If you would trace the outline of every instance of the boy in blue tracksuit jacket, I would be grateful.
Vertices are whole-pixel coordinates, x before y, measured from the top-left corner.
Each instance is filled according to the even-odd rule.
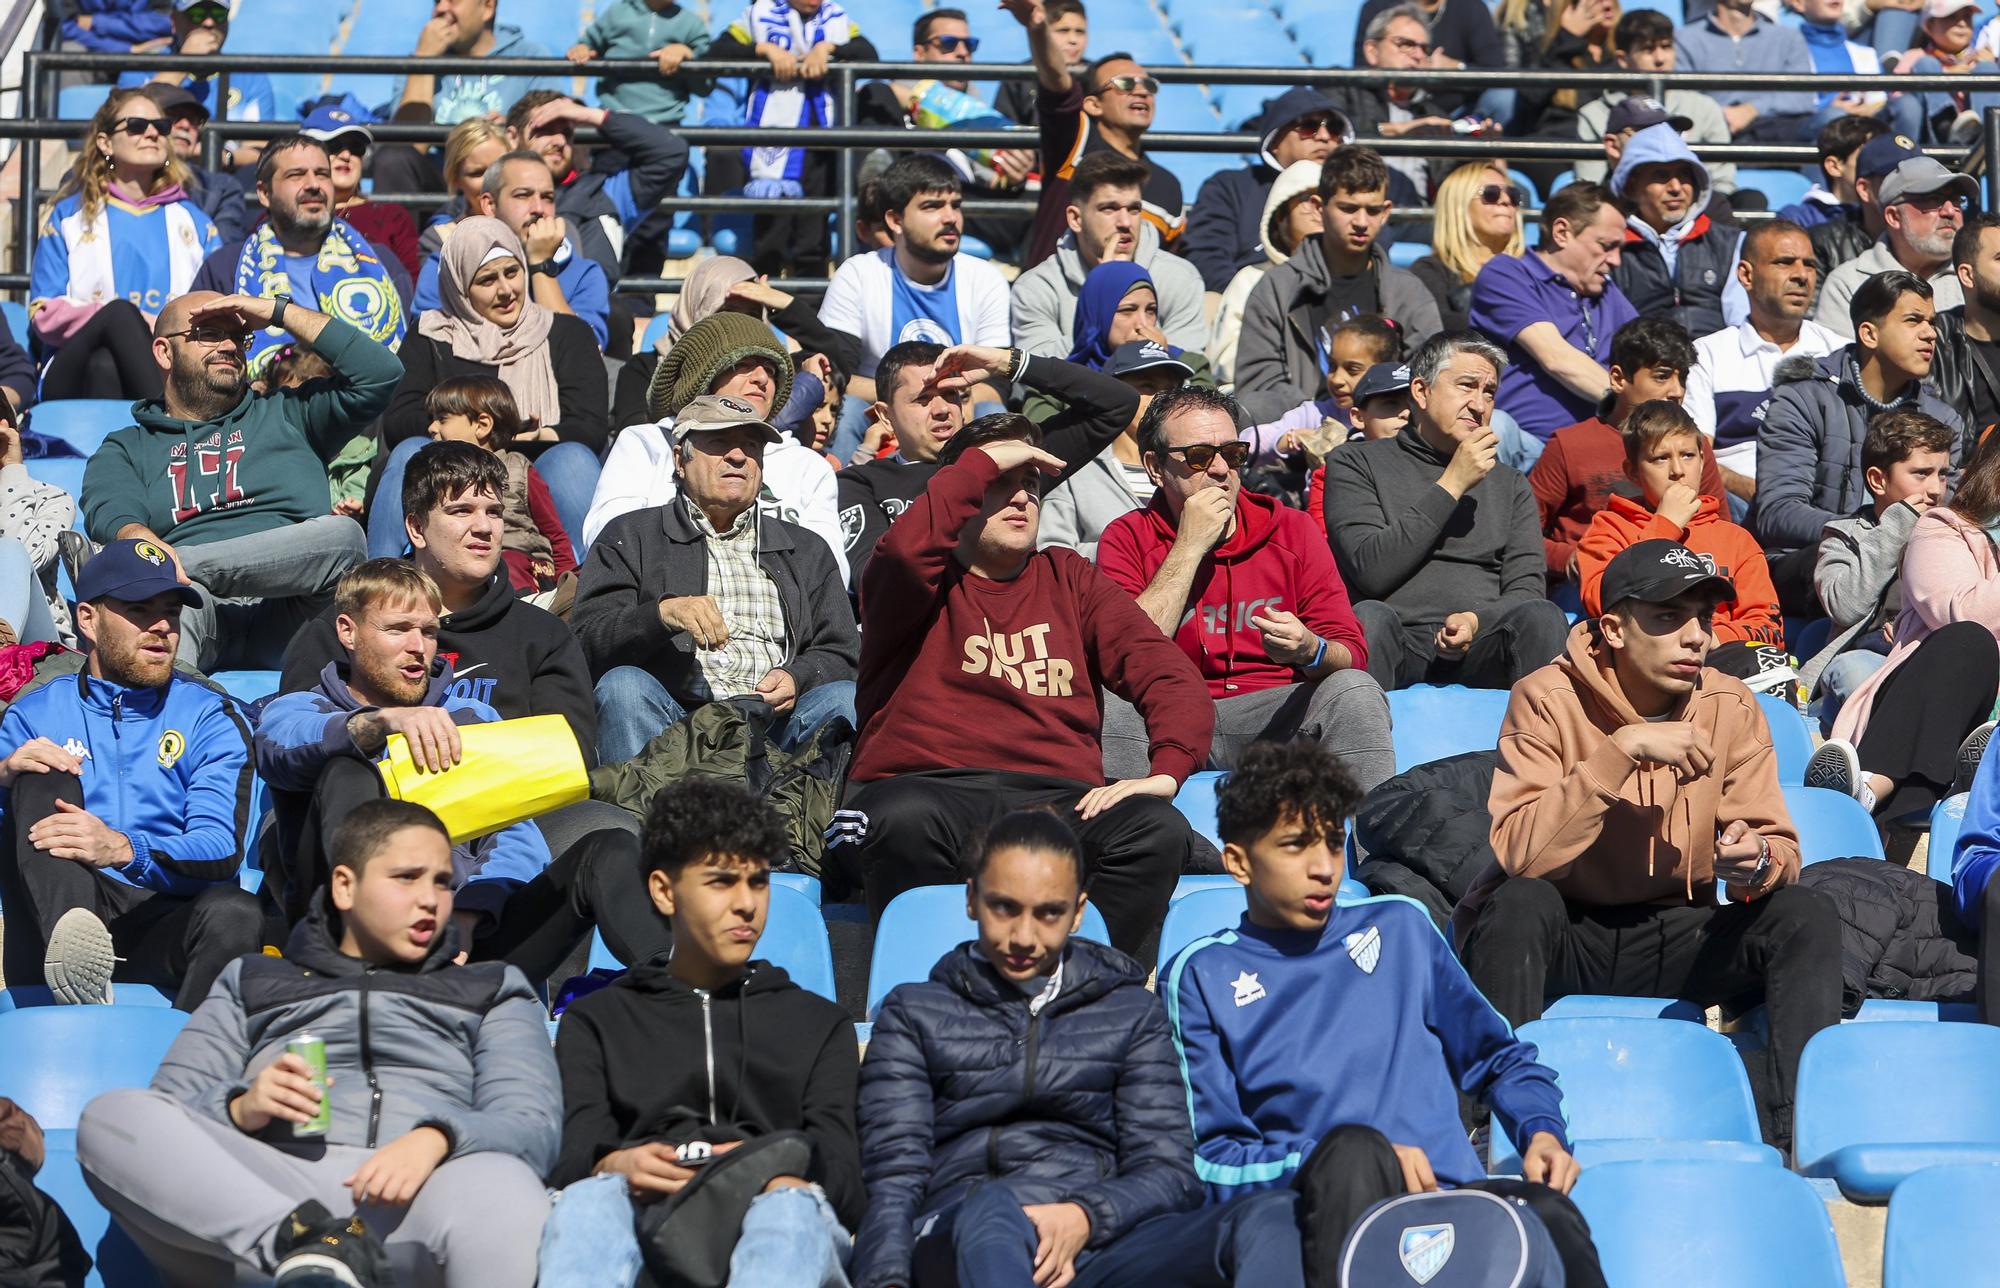
[[[1982,950],[1975,995],[1982,1023],[2000,1023],[2000,946],[2000,895],[2000,883],[1992,879],[2000,865],[2000,756],[1982,756],[1969,794],[1964,803],[1961,829],[1943,877],[1952,887],[1954,905],[1961,924],[1977,931]]]
[[[79,572],[77,626],[93,646],[84,670],[27,692],[0,719],[0,782],[6,817],[0,828],[0,903],[7,911],[4,975],[9,985],[47,983],[59,1001],[109,1001],[114,960],[123,960],[118,976],[176,988],[179,1008],[192,1011],[229,960],[259,948],[261,923],[256,900],[237,885],[252,786],[249,727],[232,698],[172,671],[180,612],[198,593],[177,580],[173,563],[156,543],[128,540],[107,545]]]
[[[1525,1202],[1543,1219],[1575,1288],[1595,1288],[1604,1282],[1585,1221],[1565,1196],[1576,1175],[1554,1075],[1481,996],[1420,904],[1392,896],[1336,905],[1344,825],[1360,795],[1340,763],[1315,746],[1254,745],[1218,790],[1217,816],[1226,869],[1246,886],[1248,911],[1240,925],[1194,941],[1175,958],[1161,985],[1182,1063],[1196,1143],[1196,1169],[1213,1203],[1281,1201],[1295,1204],[1308,1284],[1332,1286],[1345,1233],[1368,1207],[1384,1198],[1443,1187],[1478,1188]],[[1488,1102],[1519,1147],[1526,1181],[1489,1180],[1460,1123],[1459,1093]]]

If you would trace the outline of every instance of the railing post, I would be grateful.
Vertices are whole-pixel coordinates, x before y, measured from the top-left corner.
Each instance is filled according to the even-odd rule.
[[[1985,155],[1985,171],[1988,212],[2000,211],[2000,107],[1988,106],[1983,113],[1983,140]]]
[[[225,70],[216,77],[213,86],[213,102],[211,106],[210,125],[224,124],[228,118],[229,73]],[[203,167],[213,172],[222,170],[224,141],[215,130],[204,128],[202,143]]]
[[[23,150],[20,169],[22,192],[17,211],[18,272],[30,271],[39,222],[38,193],[40,185],[40,139],[29,138],[22,140]],[[42,54],[31,50],[24,54],[23,104],[22,119],[28,121],[39,119],[43,112],[42,75]],[[29,337],[23,336],[15,339],[25,347]]]
[[[838,151],[840,205],[838,210],[835,264],[843,263],[856,252],[855,203],[855,173],[854,157],[856,149],[844,147]],[[834,68],[839,76],[840,124],[844,127],[853,127],[856,107],[854,73],[851,67],[835,64]]]

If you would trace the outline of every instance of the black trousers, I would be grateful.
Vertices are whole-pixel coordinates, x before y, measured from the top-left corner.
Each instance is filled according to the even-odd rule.
[[[164,377],[153,357],[151,328],[136,306],[125,300],[114,300],[97,309],[55,352],[43,377],[42,394],[43,399],[97,398],[142,399],[161,397]]]
[[[1813,1034],[1839,1021],[1842,973],[1840,920],[1832,903],[1814,890],[1792,884],[1753,901],[1725,906],[1595,907],[1567,902],[1553,883],[1517,876],[1501,883],[1479,910],[1460,954],[1468,974],[1493,1006],[1515,1027],[1541,1017],[1545,999],[1581,992],[1680,998],[1703,1006],[1761,998],[1768,1005],[1770,1075],[1766,1099],[1774,1145],[1789,1145],[1790,1114],[1800,1053]]]
[[[1478,688],[1511,688],[1521,678],[1555,659],[1563,650],[1570,627],[1562,611],[1546,599],[1523,603],[1489,621],[1484,618],[1467,652],[1457,660],[1438,657],[1435,646],[1436,624],[1405,624],[1397,610],[1381,600],[1354,604],[1354,611],[1363,628],[1368,652],[1367,670],[1385,692],[1421,683],[1462,685]]]
[[[471,961],[502,960],[518,967],[533,981],[548,979],[595,926],[603,931],[607,945],[623,961],[637,963],[664,952],[672,945],[668,924],[654,909],[646,884],[637,835],[622,825],[590,829],[569,843],[537,877],[515,888],[494,918],[489,918],[470,949]],[[287,919],[295,923],[330,876],[333,834],[349,811],[364,801],[382,798],[385,789],[373,764],[342,755],[326,762],[311,798],[280,800],[279,836],[297,838],[284,852],[291,855],[282,881]]]
[[[1878,817],[1898,818],[1915,811],[1927,811],[1948,793],[1957,773],[1957,748],[1966,735],[1989,718],[2000,683],[2000,646],[1987,626],[1979,621],[1958,621],[1931,632],[1878,688],[1857,751],[1863,771],[1883,775],[1897,784],[1888,799],[1877,803]]]
[[[1814,578],[1818,555],[1818,542],[1800,549],[1776,556],[1769,561],[1769,568],[1782,613],[1788,618],[1817,619],[1827,615],[1819,600]]]
[[[0,904],[6,915],[4,972],[7,984],[43,984],[47,942],[57,921],[72,908],[85,908],[105,922],[121,961],[114,978],[176,990],[175,1007],[191,1012],[207,995],[220,972],[232,959],[261,951],[263,921],[257,900],[232,880],[216,882],[198,894],[184,897],[122,883],[83,863],[51,856],[35,848],[27,836],[34,822],[55,813],[57,799],[83,806],[82,782],[73,774],[20,774],[12,789],[4,826],[0,826]]]
[[[1340,1253],[1348,1232],[1372,1204],[1407,1193],[1401,1169],[1390,1140],[1373,1127],[1351,1124],[1337,1127],[1321,1138],[1294,1179],[1300,1196],[1297,1212],[1303,1250],[1306,1288],[1338,1288]],[[1571,1199],[1543,1184],[1511,1179],[1487,1179],[1461,1187],[1525,1202],[1542,1221],[1562,1262],[1569,1288],[1604,1288],[1605,1281],[1588,1224]]]
[[[848,824],[862,834],[856,852],[838,832],[828,858],[838,857],[865,886],[871,921],[877,921],[894,896],[917,886],[962,883],[967,879],[966,865],[981,834],[1008,811],[1039,807],[1054,808],[1078,832],[1090,871],[1088,893],[1103,915],[1114,946],[1145,961],[1149,944],[1155,943],[1174,886],[1189,859],[1191,831],[1169,800],[1144,796],[1130,797],[1089,821],[1073,812],[1090,786],[1057,777],[982,770],[942,770],[851,785],[835,825]]]

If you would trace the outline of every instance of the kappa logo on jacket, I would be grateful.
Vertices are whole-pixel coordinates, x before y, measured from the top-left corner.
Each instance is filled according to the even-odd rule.
[[[1367,974],[1372,974],[1379,960],[1381,948],[1381,936],[1376,927],[1371,925],[1363,931],[1347,935],[1344,942],[1348,956]]]
[[[72,756],[82,760],[92,760],[91,752],[87,745],[73,737],[64,742],[62,749]]]

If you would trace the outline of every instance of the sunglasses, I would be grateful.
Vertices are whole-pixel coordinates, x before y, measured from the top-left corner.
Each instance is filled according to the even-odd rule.
[[[1100,95],[1106,90],[1115,90],[1124,94],[1143,93],[1149,95],[1157,94],[1160,82],[1148,75],[1122,75],[1110,78],[1102,83],[1094,93]]]
[[[1476,195],[1480,203],[1487,205],[1507,204],[1518,208],[1525,204],[1525,195],[1522,189],[1515,185],[1488,184],[1482,187]]]
[[[980,43],[979,38],[972,36],[940,35],[927,38],[925,44],[944,54],[953,54],[963,45],[968,54],[976,54]]]
[[[1181,458],[1191,472],[1205,472],[1216,457],[1220,456],[1231,471],[1240,470],[1249,459],[1250,445],[1239,440],[1218,444],[1196,444],[1183,447],[1166,449],[1164,454]]]
[[[220,5],[202,4],[189,7],[183,11],[188,20],[196,25],[211,21],[221,24],[226,24],[231,16],[228,6]]]
[[[1292,131],[1302,137],[1315,137],[1322,133],[1337,137],[1340,129],[1332,117],[1320,115],[1306,117],[1294,122],[1291,127]]]
[[[248,332],[209,325],[200,325],[174,332],[164,333],[163,338],[185,338],[194,343],[212,346],[233,346],[247,349],[253,337]]]
[[[136,137],[151,133],[165,137],[170,129],[170,122],[162,118],[152,118],[134,116],[123,118],[111,124],[107,132],[111,134],[125,134]]]

